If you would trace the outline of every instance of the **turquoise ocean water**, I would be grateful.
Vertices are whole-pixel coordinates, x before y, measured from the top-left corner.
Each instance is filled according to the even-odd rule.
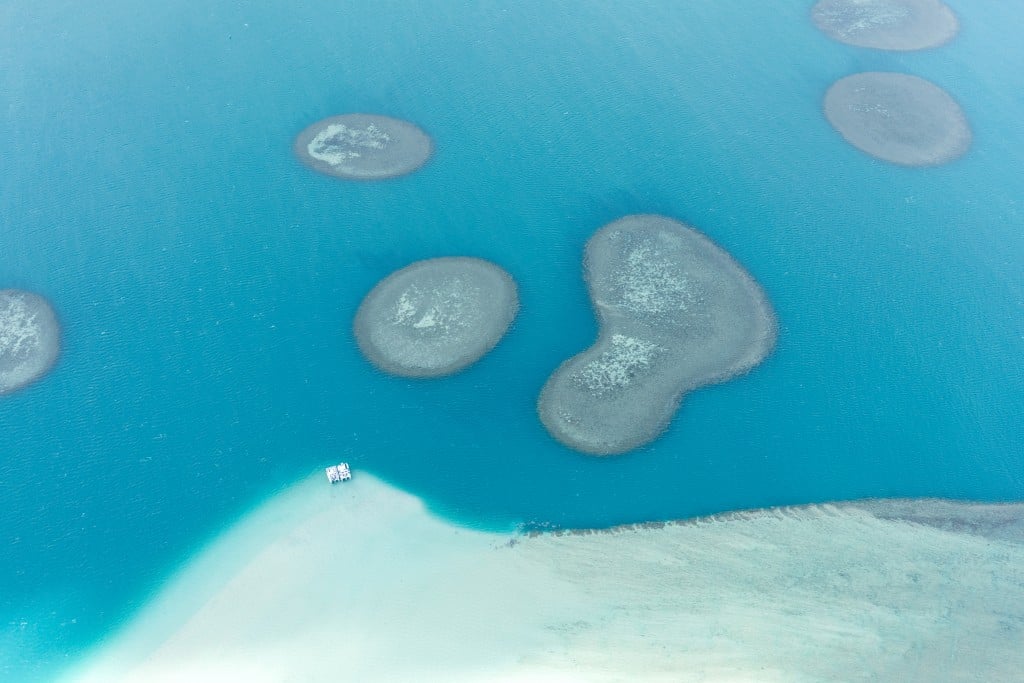
[[[990,500],[1024,499],[1024,173],[1024,72],[1018,69],[1020,6],[998,0],[953,3],[964,29],[948,47],[909,55],[874,52],[833,43],[812,28],[808,2],[697,1],[685,2],[229,1],[144,3],[11,0],[0,5],[0,286],[34,290],[52,300],[66,329],[60,365],[44,381],[0,401],[0,679],[44,680],[122,622],[199,545],[265,498],[313,470],[344,459],[422,497],[439,513],[466,524],[503,528],[519,523],[590,526],[691,516],[739,508],[874,496],[938,496]],[[659,212],[694,224],[735,255],[762,282],[780,317],[777,353],[749,376],[690,395],[665,437],[639,452],[606,461],[578,455],[552,442],[534,415],[537,392],[557,363],[590,344],[596,330],[581,277],[582,244],[603,223],[634,212]],[[382,377],[359,357],[349,326],[360,299],[378,279],[415,259],[472,254],[508,268],[521,285],[521,314],[507,338],[477,366],[448,380],[418,382]],[[961,101],[975,132],[970,154],[942,168],[906,169],[871,160],[844,143],[820,114],[821,96],[834,79],[862,70],[899,70],[930,78]],[[354,110],[412,119],[436,138],[436,157],[415,175],[377,184],[345,183],[307,171],[291,156],[291,137],[315,119]]]

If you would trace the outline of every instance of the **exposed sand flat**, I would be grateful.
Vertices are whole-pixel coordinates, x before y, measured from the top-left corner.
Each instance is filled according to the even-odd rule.
[[[319,172],[351,180],[381,180],[411,173],[425,164],[433,152],[433,141],[422,129],[407,121],[377,114],[354,113],[329,117],[312,124],[299,133],[293,144],[294,152],[303,163]]]
[[[824,99],[824,113],[829,122],[851,145],[878,159],[907,166],[928,166],[946,163],[966,154],[973,136],[965,115],[958,103],[943,89],[924,79],[906,74],[887,72],[863,72],[842,78],[829,88]]]
[[[60,327],[55,312],[47,300],[36,294],[22,290],[7,289],[0,291],[0,395],[15,391],[31,383],[49,371],[57,360],[60,349]]]
[[[365,357],[382,371],[406,377],[438,377],[458,372],[477,361],[501,340],[518,311],[518,292],[514,281],[503,268],[482,259],[467,257],[443,257],[418,261],[387,276],[368,293],[358,309],[353,325],[359,348]]]
[[[898,51],[918,50],[940,46],[950,41],[959,31],[959,20],[949,7],[939,0],[821,0],[812,8],[812,18],[816,26],[832,39],[855,46]]]
[[[1024,669],[1024,506],[974,506],[938,501],[882,501],[749,512],[666,526],[580,534],[526,536],[475,532],[453,526],[430,515],[418,500],[362,473],[351,485],[330,488],[318,474],[258,509],[198,557],[127,629],[70,678],[79,681],[479,681],[748,681],[789,683],[833,681],[1010,681]],[[956,519],[949,529],[934,521]]]

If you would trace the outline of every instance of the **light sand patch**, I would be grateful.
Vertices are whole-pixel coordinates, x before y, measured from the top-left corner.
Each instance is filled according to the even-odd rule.
[[[293,145],[294,152],[303,163],[319,172],[351,180],[381,180],[411,173],[425,164],[433,153],[433,142],[425,132],[410,122],[381,115],[356,113],[328,117],[305,128],[296,138]]]
[[[0,290],[0,395],[15,391],[33,382],[50,370],[57,360],[60,349],[60,327],[54,310],[44,298],[34,293],[18,290]]]
[[[245,680],[250,681],[668,681],[816,683],[823,681],[1010,681],[1024,666],[1024,537],[1007,526],[1024,515],[1023,506],[974,506],[937,501],[879,501],[749,512],[677,524],[624,528],[610,532],[529,536],[477,532],[449,525],[427,513],[419,501],[363,474],[349,486],[329,488],[318,475],[272,501],[223,537],[163,591],[127,629],[70,678],[77,681]],[[951,518],[971,531],[918,521]],[[223,572],[224,563],[241,567]]]
[[[821,0],[812,8],[812,19],[819,29],[834,40],[860,47],[902,51],[916,50],[937,47],[950,41],[958,34],[959,24],[956,16],[949,7],[939,0]]]
[[[824,99],[825,117],[847,142],[864,152],[881,160],[908,166],[928,166],[946,163],[966,154],[972,140],[972,133],[962,109],[947,92],[926,80],[908,74],[884,72],[864,72],[842,78],[829,88]]]

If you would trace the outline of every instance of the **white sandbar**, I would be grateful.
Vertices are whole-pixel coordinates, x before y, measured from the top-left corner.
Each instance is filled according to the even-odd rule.
[[[812,8],[812,18],[816,26],[832,39],[854,46],[899,51],[908,51],[937,47],[950,41],[959,31],[959,20],[949,7],[939,0],[821,0]]]
[[[56,363],[60,350],[60,326],[55,313],[48,301],[39,295],[26,291],[8,289],[0,291],[0,395],[15,391],[31,383],[46,373]]]
[[[679,524],[581,534],[528,536],[476,532],[448,524],[429,514],[420,501],[359,472],[351,485],[329,487],[320,473],[272,500],[225,534],[170,583],[127,628],[70,677],[77,681],[304,681],[673,681],[792,683],[831,681],[1010,681],[1024,668],[1024,506],[974,506],[936,501],[882,501],[749,512]]]

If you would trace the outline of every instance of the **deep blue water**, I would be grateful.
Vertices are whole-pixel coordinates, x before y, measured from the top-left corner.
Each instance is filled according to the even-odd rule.
[[[809,2],[551,2],[355,1],[154,3],[11,0],[0,5],[0,286],[30,289],[51,298],[65,326],[61,363],[48,378],[0,403],[0,678],[33,681],[65,665],[128,615],[197,546],[277,489],[341,457],[427,499],[437,511],[461,522],[502,528],[522,522],[591,526],[689,516],[739,508],[872,496],[942,496],[987,500],[1024,499],[1024,268],[1024,73],[1018,68],[1020,7],[998,0],[952,3],[964,25],[959,39],[940,49],[905,55],[867,51],[830,42],[809,24]],[[749,376],[690,395],[665,437],[639,452],[607,461],[578,455],[551,441],[534,414],[535,395],[554,366],[591,343],[596,330],[581,277],[582,244],[601,224],[633,212],[661,212],[696,225],[737,257],[762,282],[781,319],[777,353]],[[355,308],[374,282],[415,259],[468,254],[500,262],[520,282],[522,311],[509,336],[477,366],[448,380],[415,382],[381,376],[360,358],[349,327]],[[937,169],[906,169],[871,160],[843,142],[819,112],[822,93],[835,79],[860,70],[901,70],[936,81],[961,102],[975,130],[974,147],[964,159]],[[316,118],[351,111],[379,112],[412,120],[435,136],[437,156],[414,176],[377,184],[345,183],[309,172],[290,154],[291,137]]]

